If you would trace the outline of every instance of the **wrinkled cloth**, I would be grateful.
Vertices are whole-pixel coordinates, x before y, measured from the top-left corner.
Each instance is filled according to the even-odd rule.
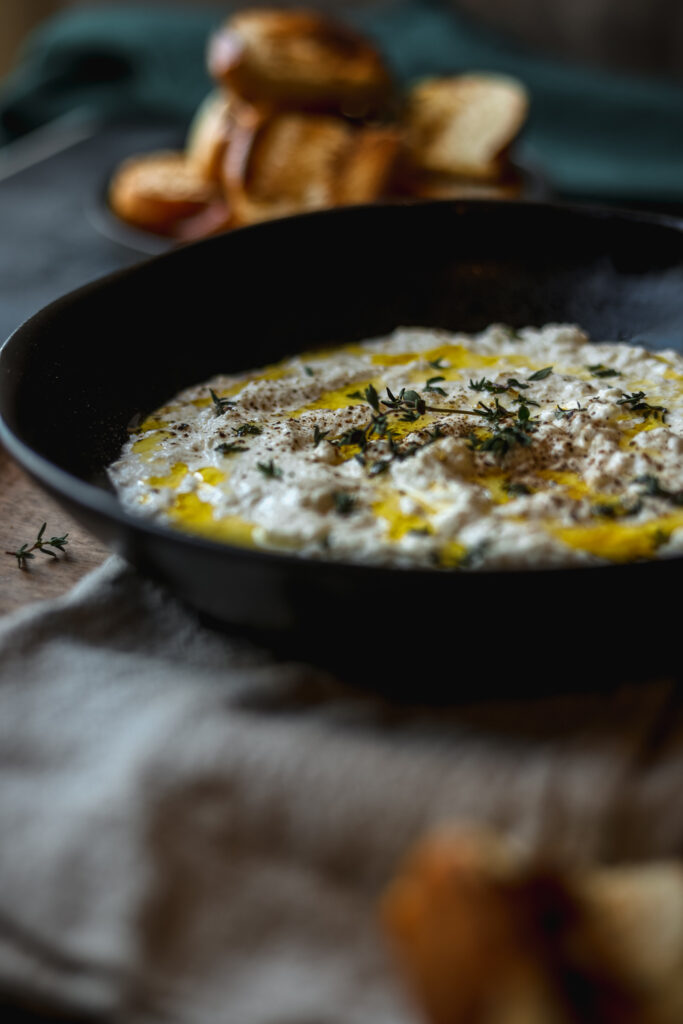
[[[193,613],[118,560],[112,558],[65,597],[21,610],[0,622],[0,991],[15,1001],[70,1014],[137,1022],[171,1020],[191,1024],[415,1024],[418,1017],[403,993],[378,922],[378,899],[409,844],[433,827],[452,823],[494,825],[530,849],[569,864],[671,855],[683,851],[682,775],[683,723],[679,689],[673,680],[626,684],[608,694],[553,695],[551,671],[544,699],[481,701],[447,708],[409,707],[351,687],[304,665],[278,663],[266,651],[202,625]],[[501,671],[490,654],[482,653],[476,665],[463,650],[463,671]],[[387,656],[401,658],[390,639]]]
[[[399,82],[405,86],[424,76],[473,71],[498,72],[519,77],[531,92],[531,116],[521,142],[514,152],[528,167],[537,169],[555,192],[568,196],[662,203],[683,203],[683,85],[679,80],[611,72],[548,56],[478,22],[439,0],[397,0],[345,8],[343,17],[373,38],[386,56]],[[0,88],[0,140],[9,140],[74,110],[107,122],[121,117],[176,118],[185,125],[211,86],[204,62],[207,36],[230,11],[242,6],[238,0],[222,5],[181,10],[176,7],[109,5],[63,12],[32,35],[17,67]]]

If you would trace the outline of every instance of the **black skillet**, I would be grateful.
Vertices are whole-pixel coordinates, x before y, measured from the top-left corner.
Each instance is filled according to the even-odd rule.
[[[457,696],[492,679],[515,689],[523,680],[544,689],[562,674],[579,685],[644,667],[649,672],[675,665],[679,626],[677,594],[683,566],[680,559],[581,569],[469,573],[450,571],[390,569],[306,559],[221,545],[152,524],[124,512],[106,485],[103,468],[116,457],[134,415],[152,410],[183,387],[216,374],[257,367],[303,349],[380,335],[402,324],[476,331],[495,321],[518,327],[566,320],[582,325],[594,339],[624,339],[683,350],[683,229],[672,219],[551,205],[491,202],[437,202],[340,209],[268,223],[201,242],[104,278],[53,303],[17,330],[0,352],[0,438],[20,464],[88,528],[137,567],[216,622],[265,635],[302,659],[320,660],[409,696]]]

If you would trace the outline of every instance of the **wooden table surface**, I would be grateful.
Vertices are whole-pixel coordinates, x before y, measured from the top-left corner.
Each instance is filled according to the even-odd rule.
[[[35,601],[59,596],[71,588],[81,577],[101,563],[107,557],[107,549],[63,511],[54,501],[28,478],[0,445],[0,615]],[[57,559],[37,553],[24,570],[19,569],[16,559],[4,552],[17,550],[25,542],[32,544],[43,522],[47,523],[45,536],[61,536],[68,532],[68,542],[64,554],[57,553]]]

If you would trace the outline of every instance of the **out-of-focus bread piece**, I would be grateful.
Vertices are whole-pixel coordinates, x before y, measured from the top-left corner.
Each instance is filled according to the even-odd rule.
[[[217,190],[190,163],[184,153],[172,151],[158,151],[129,158],[119,166],[111,181],[109,191],[109,202],[115,213],[123,219],[139,227],[162,233],[170,233],[176,221],[197,214],[216,198]]]
[[[407,858],[398,875],[386,891],[381,906],[382,919],[407,985],[424,1011],[428,1024],[573,1024],[547,983],[542,966],[528,949],[527,921],[517,915],[515,903],[508,895],[519,874],[520,864],[510,848],[495,836],[487,833],[442,833],[421,842]]]
[[[211,38],[208,50],[208,67],[213,77],[250,103],[271,105],[275,109],[293,109],[333,112],[354,117],[375,115],[384,109],[392,93],[391,78],[379,54],[369,42],[352,30],[314,11],[266,9],[244,11],[232,16]]]
[[[513,168],[507,168],[500,181],[482,181],[455,176],[424,172],[411,178],[404,190],[410,195],[419,198],[450,199],[516,199],[522,194],[523,182],[521,177]]]
[[[229,139],[231,126],[235,116],[236,100],[224,90],[216,90],[208,95],[197,109],[188,130],[185,148],[188,163],[208,182],[219,182],[221,165]]]
[[[430,1024],[679,1024],[683,1021],[683,866],[677,862],[579,871],[549,871],[513,851],[503,838],[480,832],[442,831],[423,840],[409,856],[382,899],[382,918],[404,976]]]
[[[515,79],[500,76],[468,74],[454,77],[429,79],[417,85],[408,93],[405,116],[408,153],[415,166],[431,172],[490,180],[500,178],[504,167],[504,152],[519,132],[527,116],[528,96],[524,87]]]
[[[389,129],[356,128],[340,118],[291,112],[276,114],[261,120],[256,116],[248,123],[237,121],[224,162],[223,177],[224,190],[236,223],[244,224],[292,213],[344,204],[369,202],[379,197],[389,181],[400,144],[399,133]]]
[[[238,224],[246,224],[291,213],[333,205],[336,171],[349,143],[351,128],[341,119],[317,115],[282,113],[260,123],[240,124],[236,127],[225,161],[223,179],[225,194]]]
[[[387,192],[398,157],[401,144],[401,137],[398,131],[390,128],[364,128],[355,131],[351,139],[344,159],[338,170],[334,192],[335,203],[340,205],[371,202],[379,198]]]

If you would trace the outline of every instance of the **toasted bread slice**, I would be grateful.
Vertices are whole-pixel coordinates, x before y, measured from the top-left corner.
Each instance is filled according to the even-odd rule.
[[[528,95],[522,84],[513,78],[479,74],[467,74],[461,76],[426,80],[412,89],[407,98],[405,118],[408,149],[413,163],[421,169],[442,174],[463,176],[483,180],[496,180],[501,174],[502,166],[501,157],[521,129],[528,112]]]
[[[186,141],[185,150],[188,162],[206,181],[218,183],[220,179],[220,168],[229,139],[231,125],[235,116],[236,101],[226,90],[216,90],[207,96],[197,109],[189,128]]]
[[[337,172],[334,194],[335,202],[340,205],[372,202],[386,193],[400,152],[401,136],[397,131],[389,128],[365,128],[356,131],[351,139],[344,159]]]
[[[390,76],[379,54],[371,44],[352,30],[318,13],[302,10],[259,9],[243,11],[233,16],[211,38],[208,51],[208,67],[213,77],[250,103],[271,105],[275,109],[291,109],[332,112],[357,117],[375,114],[383,110],[392,92]]]
[[[121,164],[112,178],[109,189],[109,202],[114,212],[126,221],[149,230],[161,233],[170,233],[174,224],[179,220],[198,213],[215,198],[216,188],[205,180],[189,162],[183,153],[172,151],[158,151],[128,159]]]
[[[247,223],[300,211],[334,205],[336,175],[348,148],[352,129],[340,119],[316,115],[281,113],[260,123],[238,124],[224,163],[223,183],[226,196],[238,222]]]
[[[406,193],[417,198],[453,199],[515,199],[521,195],[523,184],[521,176],[508,167],[499,181],[486,181],[458,176],[424,172],[412,178],[407,187]]]

